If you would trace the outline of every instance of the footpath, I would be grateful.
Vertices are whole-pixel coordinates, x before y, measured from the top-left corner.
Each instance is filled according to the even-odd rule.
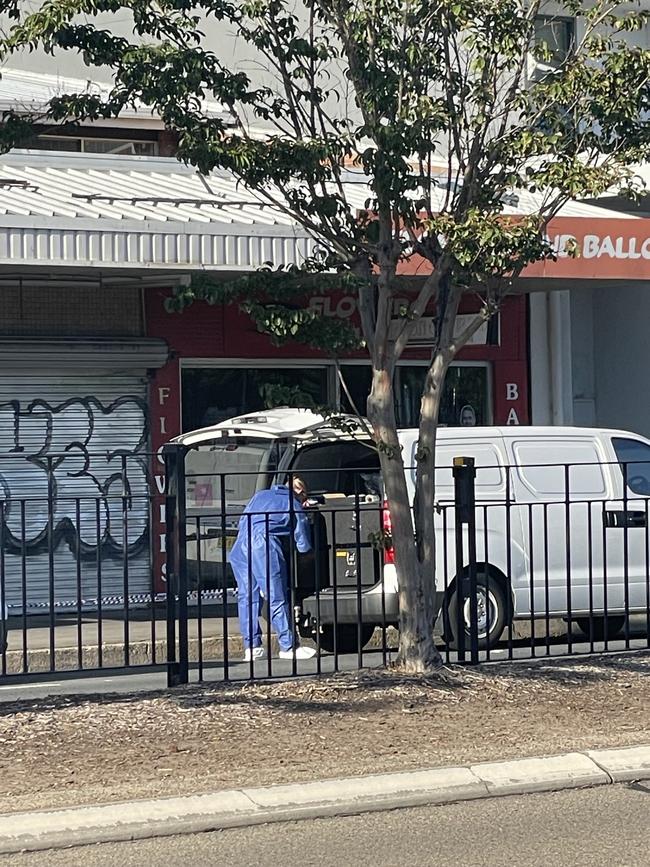
[[[65,614],[57,613],[52,637],[47,616],[29,615],[24,633],[22,618],[11,618],[8,636],[8,648],[5,664],[7,673],[62,671],[81,669],[122,667],[126,665],[125,636],[128,632],[128,663],[132,665],[149,665],[166,660],[166,625],[164,608],[158,605],[153,617],[149,611],[140,609],[132,612],[127,626],[120,612],[108,611],[103,614],[101,623],[93,612],[83,613],[79,618],[73,613]],[[189,654],[192,661],[199,659],[199,642],[204,659],[222,659],[224,654],[224,620],[216,606],[206,606],[201,623],[201,639],[199,639],[199,622],[193,610],[188,621]],[[228,609],[228,649],[231,657],[242,653],[242,643],[235,610],[231,605]],[[54,654],[49,645],[53,636]]]
[[[57,697],[0,705],[0,852],[213,828],[530,791],[650,778],[650,739],[650,652],[578,659],[446,668],[431,680],[403,678],[390,671],[366,671],[286,682],[198,686],[156,693]]]
[[[125,634],[129,638],[128,664],[146,666],[166,659],[166,624],[164,607],[158,604],[154,612],[142,608],[131,610],[127,626],[121,612],[105,611],[100,622],[95,614],[88,612],[78,616],[73,613],[57,613],[52,636],[47,615],[29,615],[24,632],[22,618],[15,617],[10,620],[8,647],[5,662],[6,673],[12,674],[84,669],[122,667],[126,665]],[[190,661],[223,659],[226,642],[231,660],[243,654],[243,648],[235,604],[229,604],[226,610],[228,637],[225,641],[223,610],[222,606],[204,604],[200,625],[196,607],[191,607],[188,622],[188,648]],[[530,638],[530,624],[516,621],[513,628],[514,640]],[[566,624],[560,620],[550,620],[549,634],[553,638],[566,634]],[[632,636],[645,635],[645,620],[638,624],[631,622]],[[389,646],[397,644],[398,634],[389,626],[386,639]],[[380,648],[383,641],[379,628],[370,644]],[[585,640],[578,629],[577,640]],[[538,628],[547,628],[540,620]],[[55,652],[50,652],[52,640]]]

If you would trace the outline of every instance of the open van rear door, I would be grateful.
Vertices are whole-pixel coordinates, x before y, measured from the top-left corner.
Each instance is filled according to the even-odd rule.
[[[218,437],[203,438],[192,445],[185,457],[186,507],[187,511],[186,528],[188,568],[192,585],[211,587],[234,586],[234,578],[226,558],[236,538],[240,516],[247,503],[256,492],[271,485],[288,445],[286,439],[273,436],[255,436],[257,432],[247,431],[245,435],[231,437],[221,430]]]

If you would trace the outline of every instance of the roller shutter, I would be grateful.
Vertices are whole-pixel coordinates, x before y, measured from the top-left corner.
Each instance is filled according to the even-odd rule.
[[[59,373],[44,365],[41,370],[17,369],[0,371],[0,502],[5,594],[10,612],[48,610],[53,598],[56,608],[76,607],[80,600],[84,608],[94,608],[101,597],[105,604],[121,604],[126,590],[132,596],[148,593],[151,587],[148,474],[150,465],[146,370],[81,369],[76,372],[62,367]]]

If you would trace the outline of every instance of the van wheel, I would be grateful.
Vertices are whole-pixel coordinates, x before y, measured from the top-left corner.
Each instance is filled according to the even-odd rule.
[[[478,634],[478,645],[480,650],[491,649],[497,644],[508,622],[508,608],[506,595],[500,582],[483,574],[478,574],[477,580]],[[458,626],[458,590],[456,590],[448,603],[445,627],[445,639],[450,649],[458,650],[457,630]],[[462,582],[462,617],[465,627],[465,650],[470,651],[470,611],[469,580],[466,576]]]
[[[603,616],[595,616],[591,618],[593,641],[599,641],[615,638],[621,631],[625,623],[625,616],[621,615],[613,615],[606,618]],[[577,624],[588,638],[590,635],[590,618],[586,617],[576,618]]]
[[[347,623],[337,625],[327,624],[321,625],[320,646],[323,651],[333,653],[335,649],[335,636],[337,654],[346,654],[357,653],[359,649],[359,629],[357,624]],[[360,628],[361,636],[361,647],[365,646],[371,639],[375,629],[374,624],[362,624]]]

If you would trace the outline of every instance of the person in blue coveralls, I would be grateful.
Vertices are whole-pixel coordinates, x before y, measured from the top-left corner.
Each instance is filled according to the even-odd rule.
[[[228,558],[238,586],[238,612],[244,648],[244,661],[261,659],[265,656],[259,620],[262,598],[268,596],[268,606],[272,625],[277,635],[281,658],[308,659],[316,654],[314,649],[294,644],[294,634],[291,627],[287,561],[281,540],[293,534],[297,550],[302,554],[311,551],[311,531],[303,506],[307,496],[306,484],[300,479],[294,477],[291,494],[288,485],[278,485],[257,492],[247,505],[239,522],[238,535]],[[290,502],[290,495],[293,499],[293,507]]]

